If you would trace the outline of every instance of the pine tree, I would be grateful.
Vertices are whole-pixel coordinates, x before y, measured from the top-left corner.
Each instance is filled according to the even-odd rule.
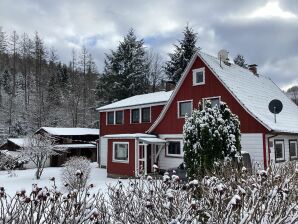
[[[187,169],[187,176],[191,179],[202,177],[209,171],[213,169],[214,162],[221,161],[228,158],[233,158],[241,151],[240,138],[240,123],[237,116],[231,112],[227,105],[221,102],[220,106],[211,107],[211,101],[206,101],[203,109],[202,107],[198,110],[194,110],[191,116],[187,118],[183,129],[184,139],[184,159]]]
[[[110,54],[106,54],[105,64],[103,76],[99,80],[97,88],[98,95],[106,101],[110,102],[116,100],[120,100],[131,96],[148,92],[149,84],[148,76],[149,72],[149,63],[146,57],[144,45],[144,40],[138,40],[132,28],[120,43],[116,51],[112,50]]]
[[[165,72],[169,79],[173,81],[178,82],[182,74],[190,60],[196,51],[200,49],[196,46],[197,38],[197,33],[194,32],[192,28],[187,25],[184,30],[183,33],[184,36],[182,40],[180,40],[178,45],[174,45],[175,48],[174,53],[169,53],[170,60],[165,63]]]
[[[245,59],[243,55],[238,54],[233,60],[234,60],[234,63],[241,67],[246,68],[247,68],[247,65]]]

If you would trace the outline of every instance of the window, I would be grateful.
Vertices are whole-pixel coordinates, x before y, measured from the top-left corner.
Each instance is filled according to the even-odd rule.
[[[138,109],[132,109],[131,112],[131,123],[139,123],[140,117],[140,110]]]
[[[116,124],[123,124],[124,123],[123,120],[123,111],[116,111]]]
[[[150,107],[146,107],[148,108],[142,108],[141,111],[141,118],[142,122],[150,122]]]
[[[167,148],[166,155],[168,156],[181,157],[182,155],[182,141],[180,140],[177,140],[173,141],[169,141],[167,144]]]
[[[193,83],[194,87],[196,85],[201,85],[205,84],[205,68],[200,68],[198,69],[194,69],[193,72]]]
[[[275,158],[276,162],[286,161],[285,160],[284,144],[284,141],[282,140],[275,140],[274,146],[275,152]]]
[[[289,150],[290,160],[293,160],[298,158],[297,145],[297,140],[289,140]]]
[[[114,124],[114,112],[108,112],[107,115],[107,124]]]
[[[183,102],[178,102],[178,117],[180,118],[184,118],[186,114],[189,115],[191,115],[192,107],[192,101],[181,101]]]
[[[113,161],[119,162],[123,162],[128,163],[129,159],[129,143],[127,142],[114,142],[113,145]]]
[[[218,108],[220,104],[220,97],[212,97],[210,98],[205,98],[204,101],[204,106],[205,104],[205,103],[207,100],[211,102],[211,107],[215,107],[217,105]]]

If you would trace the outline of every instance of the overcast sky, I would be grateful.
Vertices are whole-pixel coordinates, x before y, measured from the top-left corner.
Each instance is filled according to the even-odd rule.
[[[259,72],[272,78],[281,88],[286,89],[293,85],[298,85],[298,0],[210,0],[206,1],[194,0],[70,0],[0,0],[0,24],[7,33],[15,30],[20,34],[24,32],[32,34],[37,30],[48,47],[53,47],[57,50],[61,60],[65,63],[69,61],[72,47],[79,50],[81,46],[85,45],[95,58],[98,70],[102,71],[103,67],[104,53],[108,53],[110,49],[115,49],[119,42],[131,27],[135,29],[137,35],[145,40],[146,46],[159,53],[167,61],[167,55],[173,48],[173,44],[182,38],[182,32],[187,22],[199,34],[198,44],[204,52],[214,55],[221,49],[225,48],[229,51],[231,60],[238,53],[243,54],[248,63],[258,64]]]

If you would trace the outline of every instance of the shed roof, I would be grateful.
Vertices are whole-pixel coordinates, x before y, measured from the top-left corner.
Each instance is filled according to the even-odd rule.
[[[72,136],[89,135],[99,135],[99,129],[87,128],[74,128],[56,127],[41,127],[37,132],[41,131],[42,130],[50,134],[50,135],[63,136]]]

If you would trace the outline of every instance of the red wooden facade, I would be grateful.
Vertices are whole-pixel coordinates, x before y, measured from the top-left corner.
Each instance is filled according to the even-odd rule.
[[[178,118],[178,108],[177,101],[193,100],[193,107],[194,109],[198,108],[198,103],[204,98],[215,97],[220,96],[222,101],[227,103],[233,113],[237,114],[240,120],[241,124],[241,132],[246,133],[266,133],[267,129],[248,113],[237,101],[231,94],[215,76],[204,63],[199,57],[197,57],[175,97],[167,111],[161,121],[153,131],[156,134],[181,134],[183,130],[184,118]],[[205,66],[205,84],[203,85],[193,86],[192,73],[193,68],[194,69],[200,68]]]

